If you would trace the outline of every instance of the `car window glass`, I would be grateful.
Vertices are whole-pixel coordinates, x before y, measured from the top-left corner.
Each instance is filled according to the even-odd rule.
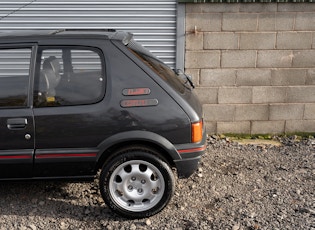
[[[138,43],[133,40],[130,40],[132,41],[128,44],[128,48],[133,52],[149,67],[162,79],[170,85],[177,91],[183,94],[185,92],[185,88],[183,80],[168,66],[143,47]]]
[[[62,106],[86,104],[96,103],[103,97],[105,88],[104,73],[104,66],[101,56],[101,52],[96,49],[90,49],[71,47],[63,47],[54,49],[46,48],[40,49],[37,64],[38,65],[35,84],[35,89],[34,104],[39,107],[52,106]]]
[[[23,107],[27,106],[28,93],[29,85],[29,73],[31,57],[31,49],[25,48],[21,48],[19,49],[0,49],[0,107]]]

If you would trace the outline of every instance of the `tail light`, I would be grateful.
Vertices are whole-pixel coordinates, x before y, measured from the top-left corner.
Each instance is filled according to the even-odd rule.
[[[193,143],[197,143],[201,141],[202,141],[203,135],[203,123],[204,122],[200,121],[196,123],[192,123],[192,141]]]

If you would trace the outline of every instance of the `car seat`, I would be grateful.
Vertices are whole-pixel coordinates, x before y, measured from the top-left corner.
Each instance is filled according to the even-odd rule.
[[[56,96],[56,90],[55,92],[56,87],[59,83],[61,78],[60,73],[60,69],[61,69],[59,61],[55,56],[51,56],[44,60],[43,65],[42,73],[47,87],[46,96],[47,98]]]

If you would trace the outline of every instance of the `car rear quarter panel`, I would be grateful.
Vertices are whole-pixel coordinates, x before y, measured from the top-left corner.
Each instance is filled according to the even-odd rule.
[[[143,130],[155,133],[165,138],[174,144],[177,144],[190,142],[190,121],[187,115],[174,99],[144,71],[122,52],[114,46],[107,46],[104,50],[106,63],[107,87],[106,97],[104,101],[109,113],[105,116],[110,116],[114,127],[117,131],[116,133],[135,130]],[[146,106],[122,108],[120,104],[122,100],[142,100],[145,99],[156,99],[159,104],[152,106]],[[123,95],[123,89],[145,88],[150,88],[150,94],[146,95],[128,96]]]

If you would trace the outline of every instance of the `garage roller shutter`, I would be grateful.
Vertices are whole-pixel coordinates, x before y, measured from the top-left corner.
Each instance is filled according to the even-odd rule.
[[[95,29],[105,29],[109,28],[131,32],[135,35],[135,39],[141,43],[157,56],[172,67],[175,67],[176,45],[176,14],[177,0],[137,0],[139,1],[123,0],[110,1],[102,0],[32,0],[14,0],[8,1],[2,0],[0,3],[0,30],[23,29],[56,29],[71,28],[86,29],[90,28]]]

